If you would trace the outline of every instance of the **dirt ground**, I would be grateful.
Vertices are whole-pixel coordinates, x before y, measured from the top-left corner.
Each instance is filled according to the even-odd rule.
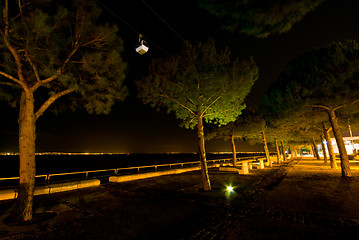
[[[13,200],[0,202],[0,239],[203,239],[345,239],[359,233],[359,163],[351,162],[352,178],[343,180],[340,175],[340,169],[331,171],[328,164],[310,159],[296,160],[260,170],[251,170],[249,174],[243,175],[227,172],[220,172],[216,169],[210,170],[212,192],[205,192],[201,190],[199,171],[160,177],[123,183],[105,183],[98,187],[35,197],[34,204],[34,222],[22,225],[15,224],[9,217],[15,206]],[[229,185],[234,186],[234,193],[228,194],[224,188]]]

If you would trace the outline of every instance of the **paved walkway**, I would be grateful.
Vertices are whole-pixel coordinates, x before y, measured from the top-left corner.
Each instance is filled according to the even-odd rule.
[[[201,188],[199,172],[193,172],[124,183],[104,184],[99,187],[79,190],[70,192],[36,197],[34,205],[38,220],[28,225],[16,225],[5,219],[14,207],[14,201],[0,202],[0,239],[154,239],[322,239],[345,239],[359,234],[359,170],[355,170],[359,163],[351,162],[353,178],[343,181],[340,175],[340,170],[330,170],[327,164],[311,159],[302,159],[260,170],[252,170],[246,175],[219,172],[211,169],[210,174],[213,192],[202,192]],[[228,185],[235,186],[235,193],[228,195],[223,189]]]
[[[272,183],[267,184],[253,188],[254,193],[253,201],[239,211],[242,215],[235,217],[228,226],[223,236],[217,239],[343,239],[359,235],[359,178],[358,163],[352,161],[352,178],[344,181],[341,177],[340,169],[332,170],[323,161],[319,161],[312,159],[293,160],[290,164],[281,167],[277,174],[272,175]]]

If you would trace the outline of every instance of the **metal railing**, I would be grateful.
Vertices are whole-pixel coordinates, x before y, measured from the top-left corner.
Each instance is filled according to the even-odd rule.
[[[44,185],[49,184],[51,179],[56,179],[51,182],[64,182],[74,180],[105,177],[115,175],[125,175],[157,171],[173,169],[178,168],[187,168],[196,166],[200,165],[200,161],[196,161],[192,162],[172,163],[143,166],[139,166],[122,168],[118,168],[95,170],[91,170],[74,172],[60,173],[54,173],[48,174],[36,175],[36,184]],[[233,159],[231,158],[224,159],[207,160],[208,167],[210,167],[216,164],[227,163],[231,163]],[[255,161],[263,157],[248,157],[238,158],[237,162],[239,163],[249,161]],[[20,177],[10,177],[6,178],[0,178],[0,182],[5,181],[18,180]],[[18,183],[10,185],[0,187],[5,187],[14,186]]]

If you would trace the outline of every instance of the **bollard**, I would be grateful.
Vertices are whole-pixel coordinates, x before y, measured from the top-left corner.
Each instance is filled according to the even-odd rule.
[[[265,160],[261,159],[259,161],[259,169],[263,169],[264,167],[264,161]]]
[[[242,174],[248,174],[249,173],[248,162],[242,162]]]

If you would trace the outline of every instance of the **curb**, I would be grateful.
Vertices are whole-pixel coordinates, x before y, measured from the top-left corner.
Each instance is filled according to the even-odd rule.
[[[100,184],[100,180],[98,179],[92,179],[88,180],[83,180],[74,182],[60,183],[56,184],[52,184],[45,186],[39,186],[35,187],[35,190],[34,195],[52,194],[53,193],[68,191],[73,190],[90,187],[97,186],[101,185]],[[0,201],[3,200],[15,199],[18,195],[17,188],[13,188],[15,189],[8,189],[0,190]]]

